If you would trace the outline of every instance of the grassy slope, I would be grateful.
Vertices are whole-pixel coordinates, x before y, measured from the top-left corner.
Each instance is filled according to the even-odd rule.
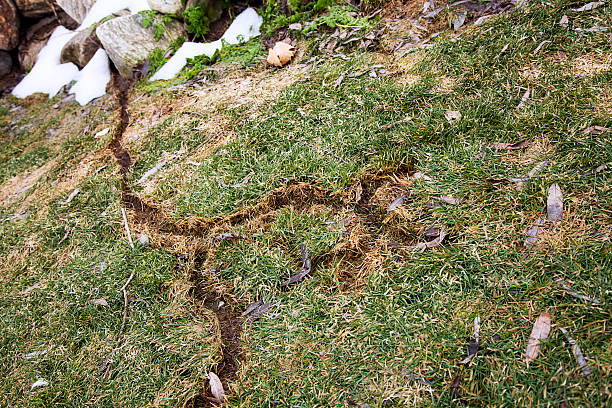
[[[355,204],[336,205],[294,201],[251,223],[232,227],[227,231],[248,235],[253,240],[220,243],[208,261],[211,266],[226,266],[216,277],[204,270],[201,279],[230,288],[242,306],[262,297],[274,305],[271,313],[253,325],[245,325],[242,341],[246,356],[238,381],[232,385],[230,406],[346,406],[347,397],[374,407],[460,405],[448,388],[461,371],[460,393],[471,406],[501,406],[604,406],[609,404],[612,363],[609,322],[611,297],[609,169],[595,175],[589,172],[612,160],[611,134],[584,136],[582,130],[591,125],[612,126],[609,33],[576,33],[557,24],[565,12],[572,27],[611,26],[611,11],[608,5],[585,14],[567,11],[579,5],[565,1],[532,6],[467,32],[458,41],[440,40],[434,48],[420,54],[407,82],[402,85],[406,72],[383,78],[347,78],[338,89],[332,85],[342,71],[358,71],[375,57],[367,54],[325,63],[311,72],[309,81],[294,84],[275,102],[252,118],[243,108],[227,111],[237,137],[206,158],[189,182],[159,173],[156,190],[146,193],[149,200],[174,204],[169,209],[174,218],[228,214],[290,181],[308,182],[347,198],[354,195],[357,180],[384,168],[412,168],[434,179],[415,181],[398,169],[396,179],[385,178],[368,197],[367,215]],[[125,242],[119,213],[118,180],[111,158],[100,159],[109,167],[84,179],[78,196],[66,207],[54,201],[32,205],[29,219],[0,223],[2,264],[0,292],[0,406],[110,406],[177,405],[206,388],[205,376],[219,358],[214,315],[189,298],[183,261],[162,248],[139,247],[132,252]],[[184,134],[171,131],[173,117],[151,131],[149,141],[139,152],[132,180],[137,180],[165,152],[197,146],[203,139],[196,118]],[[567,210],[561,225],[548,225],[528,257],[522,245],[527,229],[543,211],[548,187],[556,181],[563,191]],[[100,380],[98,368],[114,345],[124,307],[119,289],[133,270],[138,274],[129,291],[134,298],[124,337],[108,381]],[[537,361],[526,367],[523,351],[535,318],[544,310],[552,312],[554,328]],[[463,369],[459,368],[476,314],[483,318],[481,337],[487,343],[496,333],[502,338]],[[279,284],[299,267],[299,245],[305,242],[316,262],[312,277],[288,292]],[[444,226],[450,235],[445,245],[422,253],[386,245],[391,240],[407,245],[424,241],[423,231],[431,226]],[[6,140],[4,179],[45,162],[48,156],[36,150],[26,162]],[[559,327],[566,327],[584,350],[594,373],[590,382],[581,377]],[[545,159],[543,170],[519,192],[513,183],[490,185],[485,179],[523,176]],[[597,307],[569,296],[554,283],[561,278],[604,303]],[[488,149],[487,142],[530,140],[528,149],[508,152]],[[436,195],[455,194],[460,204],[429,210],[425,206]],[[400,210],[386,216],[386,206],[406,190],[412,194]],[[29,392],[29,385],[40,376],[52,384],[41,391]],[[460,110],[463,118],[452,125],[444,118],[444,110]],[[46,356],[24,361],[19,355],[51,347]],[[354,224],[342,229],[328,226],[347,217],[357,217]],[[409,380],[406,370],[430,381],[431,387]],[[523,109],[516,109],[527,88],[532,92]],[[108,309],[89,303],[95,298],[107,298]],[[38,281],[43,285],[24,296],[19,293]],[[387,127],[408,115],[415,117],[409,122]],[[597,69],[595,62],[607,62],[607,69]],[[94,151],[99,141],[83,146]]]

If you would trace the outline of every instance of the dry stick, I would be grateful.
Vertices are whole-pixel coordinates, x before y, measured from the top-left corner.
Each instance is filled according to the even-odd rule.
[[[121,208],[122,215],[129,242],[130,245],[133,250],[134,248],[134,244],[132,239],[126,215],[125,209],[123,208]]]

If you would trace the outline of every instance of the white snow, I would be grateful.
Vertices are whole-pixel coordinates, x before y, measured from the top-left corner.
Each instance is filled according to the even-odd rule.
[[[103,49],[99,49],[94,55],[90,61],[78,74],[76,78],[77,82],[70,90],[69,93],[74,93],[76,101],[83,106],[94,99],[105,95],[106,91],[106,86],[111,79],[110,64],[107,54]]]
[[[85,29],[98,22],[104,18],[118,11],[125,9],[129,9],[132,14],[133,14],[146,10],[151,10],[148,4],[147,0],[98,0],[91,8],[78,29],[79,31]]]
[[[179,73],[186,64],[188,58],[192,58],[199,55],[205,55],[211,58],[216,51],[222,48],[222,40],[230,44],[237,44],[248,40],[260,34],[260,28],[263,20],[253,8],[248,8],[237,16],[220,40],[208,43],[201,43],[185,42],[168,62],[156,73],[151,77],[150,81],[171,79]]]
[[[104,95],[106,86],[110,80],[110,63],[105,50],[98,50],[92,59],[80,72],[77,66],[72,63],[61,64],[60,59],[62,48],[76,33],[60,25],[53,33],[46,45],[38,55],[36,63],[28,75],[13,89],[12,94],[19,98],[24,98],[35,93],[47,93],[50,98],[56,95],[62,87],[77,79],[77,83],[70,89],[70,93],[74,93],[77,101],[83,106],[93,99]],[[90,10],[77,31],[89,29],[91,25],[111,14],[122,9],[129,9],[132,14],[145,10],[150,10],[147,0],[98,0]]]
[[[60,56],[63,46],[76,34],[62,26],[58,26],[54,31],[45,47],[40,51],[36,62],[29,74],[13,89],[12,94],[19,98],[24,98],[30,95],[38,92],[47,94],[51,97],[55,96],[63,86],[71,82],[78,73],[78,67],[72,63],[60,64]]]

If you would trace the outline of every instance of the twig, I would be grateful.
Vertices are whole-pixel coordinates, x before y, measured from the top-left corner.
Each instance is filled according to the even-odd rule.
[[[127,219],[126,215],[125,210],[124,208],[121,208],[122,215],[125,226],[125,227],[127,234],[129,243],[132,249],[136,248],[134,246],[134,244],[131,235]]]

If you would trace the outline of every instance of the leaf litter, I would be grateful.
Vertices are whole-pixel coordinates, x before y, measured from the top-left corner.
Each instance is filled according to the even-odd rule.
[[[548,191],[547,208],[547,215],[549,220],[555,222],[559,222],[562,218],[564,209],[563,206],[563,195],[559,186],[556,182],[552,185],[551,185]]]
[[[547,339],[550,333],[551,327],[551,315],[547,312],[543,312],[536,320],[533,326],[526,349],[526,361],[528,365],[536,359],[540,353],[542,341]]]
[[[581,349],[578,345],[576,341],[570,336],[568,331],[562,327],[560,329],[565,336],[568,342],[572,347],[572,352],[575,357],[578,364],[583,374],[586,378],[590,380],[591,374],[591,370],[585,358]]]
[[[282,284],[282,287],[287,287],[295,283],[302,281],[305,277],[311,273],[312,267],[311,259],[310,258],[305,245],[301,244],[300,248],[302,259],[302,268],[297,273],[293,275]]]

